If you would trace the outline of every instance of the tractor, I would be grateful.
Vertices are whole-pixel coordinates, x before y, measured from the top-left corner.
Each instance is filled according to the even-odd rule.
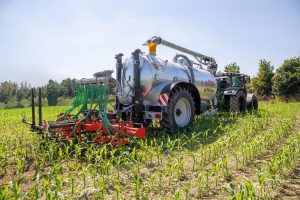
[[[247,110],[249,111],[258,109],[258,100],[255,94],[249,93],[247,93],[246,84],[250,79],[251,78],[247,75],[239,73],[218,73],[216,76],[217,83],[218,87],[217,92],[218,106],[218,110],[228,111],[235,112],[244,112]]]

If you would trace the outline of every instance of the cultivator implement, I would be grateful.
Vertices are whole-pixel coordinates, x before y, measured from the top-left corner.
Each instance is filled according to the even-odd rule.
[[[142,123],[134,123],[130,120],[126,121],[121,118],[121,113],[114,110],[113,107],[109,108],[110,102],[112,99],[108,96],[116,91],[114,80],[111,76],[104,76],[106,77],[97,77],[93,79],[84,79],[77,82],[76,96],[75,97],[72,106],[63,113],[58,114],[55,121],[42,121],[41,89],[39,92],[39,124],[35,125],[35,109],[32,105],[32,118],[32,123],[28,123],[23,117],[23,122],[31,125],[31,130],[41,133],[46,133],[52,137],[59,138],[63,140],[82,141],[89,143],[101,144],[104,143],[110,143],[115,146],[122,144],[128,144],[130,140],[134,140],[137,138],[144,138],[146,134],[146,130]],[[32,91],[32,104],[34,106],[34,91]],[[97,74],[100,76],[104,74]]]

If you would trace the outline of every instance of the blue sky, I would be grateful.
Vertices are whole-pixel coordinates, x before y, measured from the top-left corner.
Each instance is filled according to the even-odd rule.
[[[107,1],[45,0],[25,0],[0,0],[0,82],[10,80],[18,82],[27,81],[36,86],[46,84],[49,79],[61,80],[68,77],[75,78],[91,77],[94,72],[106,69],[113,69],[115,65],[114,55],[122,51],[127,56],[137,48],[147,51],[141,44],[150,37],[157,35],[167,40],[193,50],[215,58],[219,66],[219,70],[223,70],[224,66],[232,62],[237,62],[243,72],[253,76],[257,73],[259,60],[263,58],[271,61],[275,68],[279,66],[284,59],[300,55],[300,0],[255,0],[249,1],[225,0],[187,0],[183,1],[175,0],[130,1],[114,0]],[[160,45],[158,49],[158,57],[170,60],[176,52]]]

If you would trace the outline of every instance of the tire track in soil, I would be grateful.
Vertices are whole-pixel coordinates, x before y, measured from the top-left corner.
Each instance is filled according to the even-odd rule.
[[[296,166],[291,175],[287,176],[285,181],[276,188],[274,192],[275,195],[271,195],[276,199],[291,199],[300,200],[300,160],[299,160]],[[252,164],[248,167],[253,167],[253,169],[262,169],[265,164],[270,161],[273,157],[275,152],[274,150],[279,147],[280,148],[282,148],[280,144],[283,144],[279,142],[273,147],[268,148],[266,152],[258,159]],[[299,130],[300,130],[300,110],[299,110],[295,113],[296,115],[296,119],[294,127],[292,131],[293,132],[295,132],[290,135],[297,135]],[[264,160],[264,163],[259,161]],[[249,176],[248,179],[252,180]],[[251,171],[253,170],[248,170]]]
[[[277,199],[293,199],[300,200],[300,160],[299,160],[295,168],[291,174],[286,179],[282,184],[275,192],[274,198]],[[296,121],[295,130],[298,131],[300,130],[300,111],[299,111],[295,114],[297,114],[297,119]]]
[[[234,186],[238,186],[241,181],[245,178],[249,179],[248,180],[256,182],[257,178],[257,171],[265,169],[266,163],[270,162],[273,157],[278,150],[282,148],[282,141],[278,141],[273,146],[267,147],[263,153],[251,163],[249,165],[242,167],[238,169],[234,169],[234,165],[231,161],[231,167],[232,171],[231,171],[233,179],[230,181],[223,181],[223,184],[230,183]],[[276,195],[273,195],[274,199],[285,199],[300,200],[300,159],[297,165],[293,172],[287,179],[284,184],[275,189],[274,194]],[[300,128],[300,110],[295,112],[296,116],[296,119],[294,127],[290,132],[290,137],[297,135]],[[230,199],[230,194],[223,189],[219,194],[211,196],[211,197],[207,199]],[[285,138],[284,141],[288,141],[288,138]],[[230,160],[232,161],[232,157]]]
[[[295,199],[300,200],[300,161],[299,161],[292,173],[287,179],[276,191],[274,197],[274,199]]]

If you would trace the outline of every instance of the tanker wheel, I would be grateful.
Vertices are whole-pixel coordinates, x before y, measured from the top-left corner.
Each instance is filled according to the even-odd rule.
[[[246,110],[246,96],[244,92],[240,90],[240,91],[237,92],[236,95],[230,96],[230,111],[233,112],[245,112]]]
[[[177,128],[182,128],[187,126],[192,123],[195,115],[195,107],[193,98],[189,91],[183,88],[176,88],[170,93],[168,102],[167,111],[168,112],[163,113],[162,125],[165,131],[167,132],[171,132],[175,130]]]
[[[258,110],[258,100],[256,96],[254,94],[251,99],[251,101],[247,106],[248,111],[255,110],[255,111]]]

